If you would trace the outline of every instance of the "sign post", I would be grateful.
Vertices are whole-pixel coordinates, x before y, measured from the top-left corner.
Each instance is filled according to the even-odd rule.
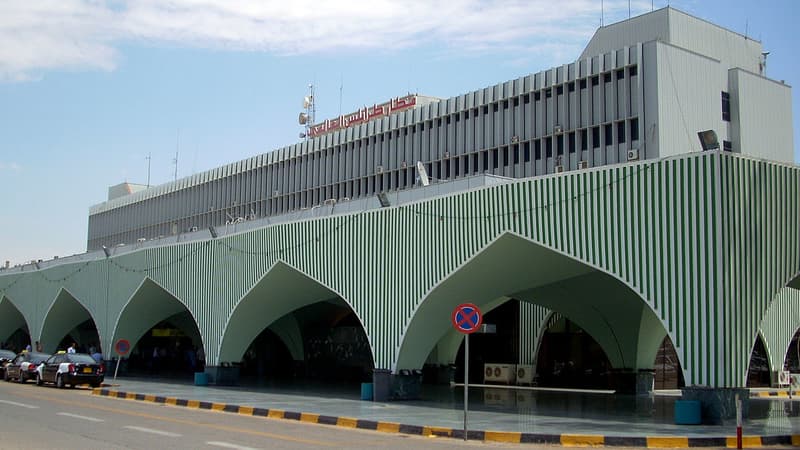
[[[468,435],[468,386],[469,358],[469,335],[479,330],[482,323],[482,315],[479,309],[476,305],[469,303],[465,303],[456,307],[452,315],[452,322],[457,331],[465,335],[465,360],[464,377],[464,433],[463,437],[466,442]]]
[[[115,368],[113,380],[116,381],[118,371],[121,360],[121,358],[129,353],[131,347],[129,341],[125,339],[119,339],[115,344],[115,350],[118,355],[116,367]]]

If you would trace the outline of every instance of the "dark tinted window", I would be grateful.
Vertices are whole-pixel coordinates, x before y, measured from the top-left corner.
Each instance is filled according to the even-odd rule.
[[[69,362],[77,363],[92,364],[96,364],[96,362],[90,355],[84,354],[74,354],[70,354],[66,356]]]
[[[730,102],[730,96],[728,92],[723,91],[721,94],[722,113],[722,117],[723,121],[731,121]]]

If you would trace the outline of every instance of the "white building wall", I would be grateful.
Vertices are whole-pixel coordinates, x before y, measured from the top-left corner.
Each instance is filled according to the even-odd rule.
[[[721,106],[721,92],[727,89],[727,71],[722,69],[718,61],[663,43],[656,43],[657,61],[657,97],[648,97],[658,102],[658,121],[656,134],[658,143],[659,157],[664,157],[701,150],[697,132],[710,129],[716,132],[720,142],[729,139],[727,135],[727,127],[723,124]]]
[[[675,45],[719,60],[724,68],[739,67],[749,71],[758,73],[762,49],[760,42],[714,24],[674,9],[669,9],[669,42]]]
[[[755,74],[741,70],[730,70],[731,124],[733,151],[755,157],[794,164],[794,153],[791,95],[791,86],[769,80]]]
[[[641,42],[659,41],[672,44],[720,60],[724,68],[739,67],[758,74],[762,47],[760,42],[683,12],[668,7],[598,29],[584,50],[579,59],[605,53]]]

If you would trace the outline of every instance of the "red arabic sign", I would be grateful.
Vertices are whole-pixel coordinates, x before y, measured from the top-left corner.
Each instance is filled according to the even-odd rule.
[[[404,97],[398,97],[381,104],[363,108],[355,112],[337,117],[312,126],[310,128],[309,137],[315,137],[335,131],[366,123],[375,119],[385,117],[393,113],[411,109],[417,104],[417,96],[412,94]]]

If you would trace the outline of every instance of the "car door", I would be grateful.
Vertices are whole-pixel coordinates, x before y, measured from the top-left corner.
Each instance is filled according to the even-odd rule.
[[[20,364],[24,361],[24,355],[20,354],[15,357],[11,365],[7,366],[8,376],[11,379],[16,379],[19,375],[19,368]]]
[[[55,382],[56,375],[58,368],[60,364],[64,359],[63,355],[54,355],[46,361],[42,371],[43,375],[43,380],[47,382]]]

